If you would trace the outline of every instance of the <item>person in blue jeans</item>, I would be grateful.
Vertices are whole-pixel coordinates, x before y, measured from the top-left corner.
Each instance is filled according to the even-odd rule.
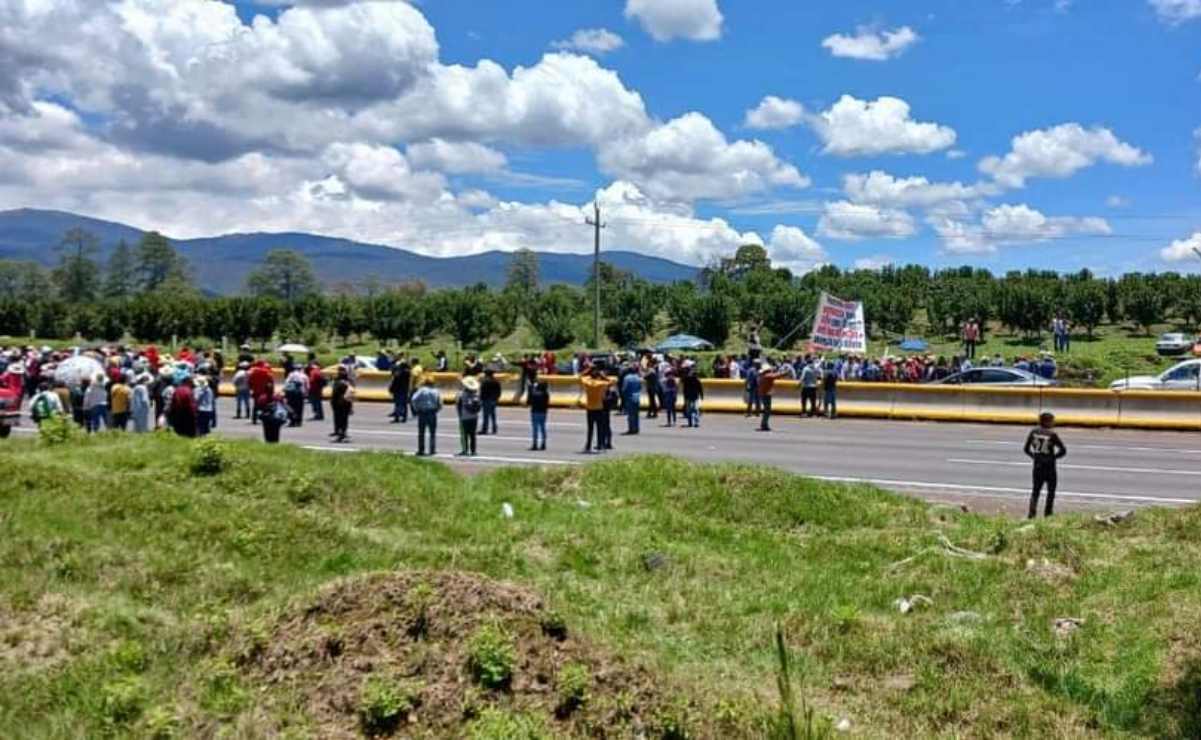
[[[433,376],[426,376],[420,389],[412,395],[410,402],[411,407],[417,418],[419,435],[417,456],[426,456],[426,440],[428,434],[428,455],[432,456],[436,455],[436,439],[438,414],[443,406],[441,396],[435,385],[435,380]]]
[[[674,371],[668,370],[664,378],[662,386],[663,392],[663,408],[666,414],[666,422],[665,426],[670,427],[675,426],[677,418],[676,404],[678,393],[678,382],[676,377]]]
[[[620,383],[620,390],[622,402],[622,410],[627,415],[628,425],[625,435],[638,435],[640,431],[640,402],[642,390],[642,381],[637,368],[629,368]]]
[[[547,438],[547,424],[550,396],[547,383],[535,380],[529,389],[527,401],[531,413],[532,442],[531,451],[545,451]]]
[[[498,434],[497,421],[497,410],[502,394],[502,387],[500,383],[495,377],[495,371],[487,368],[484,372],[484,377],[480,384],[480,398],[482,406],[482,427],[479,434],[486,435],[494,435]]]

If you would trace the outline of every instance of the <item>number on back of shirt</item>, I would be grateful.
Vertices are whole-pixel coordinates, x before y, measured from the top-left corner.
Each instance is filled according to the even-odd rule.
[[[1052,439],[1050,435],[1038,434],[1034,434],[1032,442],[1032,452],[1037,455],[1050,455],[1053,451]]]

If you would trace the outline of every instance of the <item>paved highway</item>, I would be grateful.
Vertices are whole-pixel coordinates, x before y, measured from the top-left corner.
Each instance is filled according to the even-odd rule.
[[[756,432],[758,420],[736,415],[708,414],[699,429],[662,428],[663,418],[642,421],[642,434],[636,437],[615,436],[615,455],[668,454],[704,462],[728,461],[769,466],[828,480],[867,482],[933,500],[965,503],[975,509],[1025,513],[1031,466],[1020,450],[1028,429],[1016,426],[775,417],[771,434]],[[1201,435],[1191,433],[1070,429],[1060,430],[1070,455],[1060,464],[1059,508],[1127,508],[1149,505],[1179,506],[1201,501]],[[452,409],[446,409],[439,420],[439,458],[468,470],[504,465],[581,465],[599,458],[580,454],[586,429],[582,411],[551,411],[548,452],[530,452],[528,412],[518,409],[501,409],[499,435],[481,437],[477,459],[457,460],[458,432]],[[386,404],[361,403],[352,419],[350,444],[331,445],[329,413],[324,423],[283,430],[283,442],[337,454],[368,449],[413,453],[416,449],[416,424],[389,424]],[[232,400],[221,400],[219,434],[262,437],[260,428],[233,419]],[[615,434],[625,430],[625,419],[613,416]]]

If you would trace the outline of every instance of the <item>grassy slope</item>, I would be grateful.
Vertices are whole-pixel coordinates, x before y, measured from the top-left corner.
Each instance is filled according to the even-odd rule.
[[[22,727],[24,736],[93,736],[107,729],[145,733],[150,726],[204,727],[220,720],[253,736],[265,726],[254,692],[274,689],[246,686],[226,660],[233,641],[274,609],[338,576],[392,568],[458,568],[523,583],[540,590],[571,625],[605,645],[646,661],[712,708],[694,719],[705,735],[738,734],[719,722],[746,722],[773,699],[772,633],[779,622],[802,657],[812,698],[829,717],[849,716],[866,736],[1150,733],[1170,736],[1201,732],[1201,547],[1196,538],[1201,511],[1147,511],[1111,531],[1076,516],[1030,526],[935,508],[866,487],[841,487],[750,468],[697,466],[659,457],[567,470],[512,469],[465,479],[438,465],[390,455],[321,456],[286,447],[229,444],[233,467],[215,478],[189,475],[190,446],[170,438],[110,437],[51,449],[23,439],[0,448],[6,480],[0,503],[0,727]],[[965,548],[1000,552],[982,563],[930,552],[940,533]],[[933,607],[901,616],[893,599],[916,592],[933,598]],[[1055,638],[1051,621],[1066,616],[1088,620],[1074,638]],[[1027,572],[1026,560],[1044,558],[1069,570],[1054,579]],[[641,558],[650,551],[666,553],[668,567],[648,573]],[[516,519],[500,518],[501,502],[513,503]],[[908,565],[889,566],[924,550]]]

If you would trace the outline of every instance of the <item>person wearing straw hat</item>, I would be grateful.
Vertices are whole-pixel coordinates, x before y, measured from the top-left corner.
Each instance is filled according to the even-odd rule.
[[[760,401],[761,413],[761,421],[758,431],[771,432],[770,421],[772,413],[772,402],[775,383],[779,376],[775,369],[761,357],[754,362],[758,367],[758,383],[757,387]]]
[[[477,456],[477,431],[479,418],[482,408],[482,402],[479,395],[480,385],[478,379],[474,376],[464,376],[461,382],[461,390],[456,401],[456,410],[458,415],[460,430],[461,448],[459,456]]]

